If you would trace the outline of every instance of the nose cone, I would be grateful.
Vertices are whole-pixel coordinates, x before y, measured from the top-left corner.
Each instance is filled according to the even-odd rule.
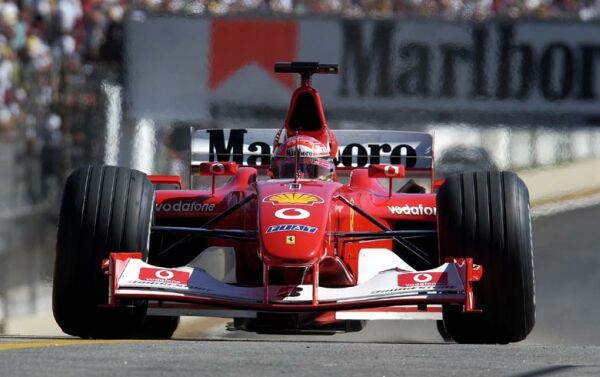
[[[261,246],[260,251],[260,258],[267,264],[277,266],[307,266],[316,263],[325,255],[324,239],[329,221],[329,211],[332,196],[339,184],[331,182],[302,182],[299,189],[291,189],[290,182],[265,182],[258,185],[259,201],[259,225]]]

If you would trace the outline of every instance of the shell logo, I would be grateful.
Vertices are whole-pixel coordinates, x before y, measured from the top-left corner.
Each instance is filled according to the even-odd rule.
[[[273,194],[267,197],[262,201],[266,202],[270,202],[276,205],[310,205],[324,203],[324,200],[320,197],[315,195],[303,193],[293,193],[283,193]]]

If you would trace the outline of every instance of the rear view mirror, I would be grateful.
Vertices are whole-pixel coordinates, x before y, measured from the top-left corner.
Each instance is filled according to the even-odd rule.
[[[405,165],[390,165],[376,164],[368,166],[368,176],[371,178],[384,178],[389,179],[389,189],[388,196],[391,197],[392,195],[392,180],[395,179],[405,178]]]
[[[192,174],[203,176],[232,176],[236,174],[238,166],[236,162],[201,162],[200,164],[196,164],[192,165]]]
[[[384,165],[378,164],[376,165],[370,165],[368,168],[368,176],[372,178],[387,178],[392,179],[396,178],[396,179],[405,177],[405,169],[404,165]]]
[[[212,176],[212,182],[211,195],[215,195],[216,183],[216,176],[234,176],[237,172],[238,167],[237,163],[233,162],[201,162],[200,164],[191,164],[191,175],[208,176]]]

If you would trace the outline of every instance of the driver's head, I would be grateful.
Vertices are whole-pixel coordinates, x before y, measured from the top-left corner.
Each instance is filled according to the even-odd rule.
[[[298,178],[326,180],[329,181],[333,179],[334,165],[331,159],[329,148],[314,138],[302,135],[298,135],[289,138],[276,148],[270,169],[274,178],[294,178],[294,174],[298,173]]]

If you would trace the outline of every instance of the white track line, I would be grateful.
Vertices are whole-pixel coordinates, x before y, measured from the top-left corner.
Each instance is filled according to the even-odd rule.
[[[550,203],[534,207],[531,211],[532,217],[535,218],[547,216],[578,209],[592,206],[600,204],[600,194],[594,194],[594,195],[573,199],[564,200]]]

